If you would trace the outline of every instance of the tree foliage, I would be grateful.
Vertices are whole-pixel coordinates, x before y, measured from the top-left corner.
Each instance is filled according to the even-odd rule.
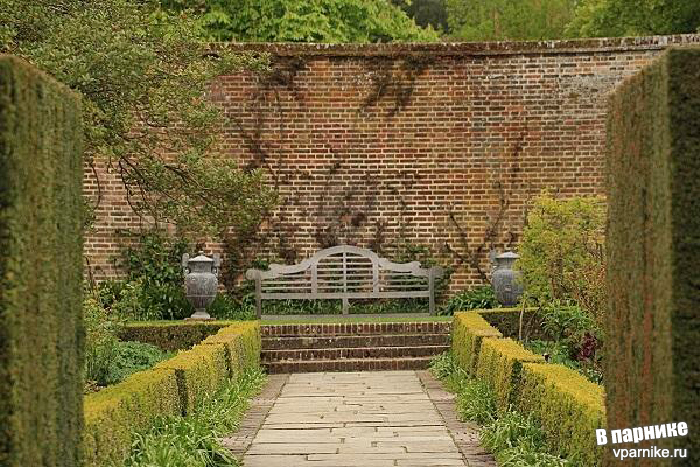
[[[537,40],[554,39],[562,37],[567,24],[572,18],[576,4],[575,0],[447,0],[448,21],[451,35],[457,39],[470,41],[511,40]]]
[[[564,302],[573,300],[585,310],[600,321],[604,313],[607,297],[605,283],[604,236],[606,209],[604,200],[598,197],[577,197],[559,200],[548,194],[543,194],[536,199],[527,219],[517,267],[522,273],[527,296],[541,306],[554,301]]]
[[[22,56],[83,95],[87,162],[102,160],[118,172],[127,189],[129,202],[138,212],[178,224],[186,231],[219,233],[231,225],[242,228],[256,221],[274,202],[275,196],[265,185],[264,175],[259,172],[240,172],[235,162],[217,156],[217,131],[224,122],[222,112],[204,96],[208,85],[214,77],[240,69],[265,70],[265,57],[221,51],[211,54],[200,40],[202,31],[196,18],[173,14],[160,8],[159,2],[150,0],[0,0],[0,51]]]
[[[198,24],[205,33],[205,39],[220,41],[287,42],[316,42],[327,43],[350,42],[429,41],[439,40],[439,36],[434,30],[421,28],[400,9],[386,0],[313,0],[309,1],[289,0],[213,0],[209,1],[195,0],[163,0],[165,7],[177,12],[192,11],[200,17]]]
[[[409,3],[404,0],[392,0],[392,3],[398,6],[421,27],[426,27],[430,26],[441,33],[447,33],[448,29],[448,20],[447,15],[446,0],[411,0]]]
[[[680,0],[582,0],[576,9],[574,17],[567,27],[567,35],[577,37],[624,36],[634,36],[656,34],[671,34],[692,33],[700,29],[700,2]]]
[[[472,41],[501,40],[539,40],[569,37],[633,36],[656,34],[671,34],[692,33],[700,30],[700,2],[680,0],[446,0],[450,34],[455,38]]]

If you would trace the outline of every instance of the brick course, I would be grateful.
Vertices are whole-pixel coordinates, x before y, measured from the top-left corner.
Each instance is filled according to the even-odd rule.
[[[231,271],[231,279],[239,278],[251,258],[260,255],[295,263],[322,248],[338,243],[357,244],[391,256],[403,243],[425,244],[442,263],[454,266],[453,290],[481,283],[488,274],[487,251],[518,244],[529,200],[546,187],[564,196],[603,194],[603,158],[607,96],[614,86],[649,62],[666,46],[700,44],[700,35],[682,36],[515,43],[318,45],[314,44],[253,44],[217,45],[272,53],[275,71],[266,77],[245,73],[222,77],[212,84],[209,96],[222,106],[231,123],[222,130],[224,150],[244,167],[263,167],[281,193],[282,204],[256,235],[237,247],[245,256]],[[85,251],[97,279],[116,274],[107,258],[118,251],[120,229],[137,229],[147,225],[129,211],[117,175],[97,166],[103,193],[95,230],[86,237]],[[97,184],[94,171],[86,168],[86,193],[96,197]],[[222,252],[221,245],[208,243],[207,248]]]

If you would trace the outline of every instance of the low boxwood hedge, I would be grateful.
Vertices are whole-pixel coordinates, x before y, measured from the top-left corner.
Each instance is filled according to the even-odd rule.
[[[131,322],[126,324],[119,334],[120,341],[136,341],[151,344],[169,352],[189,349],[198,344],[208,337],[217,333],[222,329],[232,325],[240,324],[240,321],[156,321],[152,322]]]
[[[476,367],[476,376],[486,382],[495,393],[498,413],[503,413],[509,410],[515,401],[520,382],[520,373],[524,362],[545,362],[544,358],[527,350],[519,343],[508,338],[500,339],[488,338],[482,340],[481,346]]]
[[[208,337],[202,341],[201,345],[212,345],[223,344],[225,348],[228,368],[232,375],[234,377],[250,368],[258,367],[260,363],[261,341],[259,337],[259,326],[257,322],[255,323],[243,323],[230,326],[222,329],[216,334]]]
[[[199,345],[188,351],[180,353],[173,358],[160,363],[153,368],[154,371],[165,370],[171,370],[175,371],[178,386],[178,390],[181,400],[182,415],[187,415],[204,399],[205,395],[215,392],[226,380],[230,375],[226,354],[226,346],[222,343],[206,345]]]
[[[452,349],[460,366],[471,374],[483,380],[493,389],[496,396],[498,413],[503,413],[512,408],[524,414],[532,414],[544,431],[550,453],[568,459],[573,467],[596,467],[602,465],[603,453],[596,443],[595,430],[605,425],[604,393],[602,386],[589,382],[582,374],[561,365],[544,363],[543,357],[533,354],[511,339],[505,338],[477,312],[455,314]]]
[[[134,374],[121,383],[85,397],[85,430],[83,438],[83,450],[86,467],[101,467],[121,464],[131,448],[133,433],[148,428],[156,417],[170,415],[186,415],[209,393],[213,393],[222,387],[229,378],[236,378],[244,369],[260,365],[260,330],[258,322],[239,322],[233,326],[221,328],[216,334],[190,350],[182,351],[172,359],[162,362],[151,369]]]
[[[154,417],[160,415],[181,415],[182,409],[175,370],[161,371],[148,370],[134,374],[121,383],[91,394],[85,397],[85,429],[83,439],[85,467],[100,467],[120,463],[130,450],[132,432],[145,429]]]
[[[521,412],[531,414],[540,424],[545,433],[550,452],[566,458],[575,466],[585,467],[602,465],[603,448],[597,446],[595,430],[605,426],[604,391],[601,386],[590,382],[581,374],[562,365],[556,364],[525,363],[522,368],[520,380],[520,388],[516,406]]]
[[[482,340],[486,337],[502,337],[501,333],[482,318],[480,314],[472,312],[463,312],[455,314],[453,329],[452,347],[454,355],[460,367],[471,375],[475,375],[476,365]]]

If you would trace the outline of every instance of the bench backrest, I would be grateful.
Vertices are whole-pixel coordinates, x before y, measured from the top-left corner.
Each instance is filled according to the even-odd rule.
[[[272,264],[267,271],[249,269],[246,273],[247,278],[255,281],[258,316],[261,315],[261,299],[343,299],[343,313],[348,313],[348,299],[397,298],[429,298],[430,313],[434,315],[434,299],[435,279],[442,276],[442,267],[422,268],[418,261],[407,263],[394,263],[369,250],[349,245],[341,245],[319,251],[309,258],[296,265],[282,265]]]

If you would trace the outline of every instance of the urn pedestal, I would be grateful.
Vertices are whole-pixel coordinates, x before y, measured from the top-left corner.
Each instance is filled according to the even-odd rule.
[[[513,252],[506,252],[495,256],[496,266],[492,274],[491,282],[497,299],[501,305],[509,307],[517,305],[519,300],[523,293],[524,289],[521,280],[521,273],[513,269],[514,264],[519,257],[519,255]]]
[[[188,253],[183,254],[182,261],[186,295],[189,301],[196,310],[188,319],[195,320],[208,320],[213,318],[205,311],[207,306],[213,301],[217,294],[218,288],[218,275],[220,263],[219,254],[214,254],[212,259],[204,255],[201,250],[196,257],[190,258]]]

